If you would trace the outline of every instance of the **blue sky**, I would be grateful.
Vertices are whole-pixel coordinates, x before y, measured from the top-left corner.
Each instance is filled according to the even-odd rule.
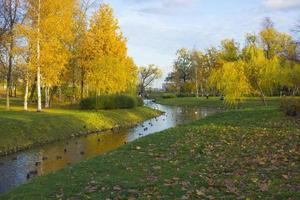
[[[266,17],[271,17],[278,29],[285,32],[290,32],[300,18],[300,0],[104,0],[105,3],[109,3],[113,8],[116,16],[119,20],[123,33],[128,39],[128,45],[129,53],[138,65],[156,64],[162,69],[165,77],[172,69],[172,64],[175,58],[175,54],[178,49],[182,47],[201,50],[209,47],[213,45],[218,46],[221,40],[227,38],[232,38],[243,45],[245,33],[257,33],[261,28],[262,20]],[[159,87],[163,79],[154,84],[155,87]]]

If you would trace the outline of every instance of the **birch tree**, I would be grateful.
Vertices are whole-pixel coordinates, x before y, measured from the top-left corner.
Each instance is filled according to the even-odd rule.
[[[31,66],[36,71],[37,87],[37,94],[38,98],[37,111],[42,111],[42,98],[41,93],[42,83],[45,87],[45,107],[49,107],[49,92],[51,87],[55,85],[59,85],[60,81],[61,75],[69,59],[69,51],[66,44],[71,42],[73,38],[72,32],[73,14],[75,4],[75,0],[54,1],[52,0],[29,0],[28,18],[27,31],[28,42],[31,50],[32,49],[29,60]]]

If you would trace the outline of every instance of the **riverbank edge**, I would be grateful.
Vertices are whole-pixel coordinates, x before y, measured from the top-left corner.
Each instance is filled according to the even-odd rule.
[[[132,123],[117,124],[116,126],[108,127],[110,128],[96,129],[92,129],[84,131],[79,131],[73,134],[58,138],[40,141],[34,143],[29,145],[22,146],[18,146],[5,150],[0,150],[0,157],[4,157],[7,156],[23,151],[31,149],[45,145],[50,144],[64,140],[66,140],[77,137],[81,137],[93,134],[97,134],[104,133],[108,131],[118,132],[123,129],[127,129],[135,127],[137,125],[142,122],[159,116],[163,114],[165,112],[158,110],[154,109],[147,107],[147,108],[153,110],[151,111],[156,111],[156,114],[148,118],[149,117],[144,118],[139,121]]]

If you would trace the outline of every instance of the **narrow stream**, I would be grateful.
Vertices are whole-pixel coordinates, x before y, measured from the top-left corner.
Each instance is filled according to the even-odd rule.
[[[165,114],[159,117],[146,121],[131,129],[123,130],[117,133],[111,132],[112,131],[96,134],[92,134],[87,136],[75,138],[46,145],[0,158],[0,193],[6,192],[13,188],[26,182],[36,176],[41,176],[60,169],[68,165],[71,165],[79,162],[115,149],[123,145],[127,142],[135,140],[141,137],[173,127],[177,125],[191,122],[205,117],[220,111],[216,109],[193,107],[175,107],[165,106],[154,103],[151,101],[146,101],[146,105],[152,108],[158,109],[165,112]]]

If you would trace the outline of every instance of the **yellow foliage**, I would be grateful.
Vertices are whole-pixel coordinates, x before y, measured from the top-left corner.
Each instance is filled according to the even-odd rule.
[[[42,80],[45,85],[58,85],[60,82],[61,74],[70,57],[70,53],[67,44],[72,42],[74,40],[72,31],[73,21],[73,14],[75,7],[76,0],[66,0],[62,1],[58,0],[40,0],[40,10],[38,9],[39,5],[37,0],[29,0],[28,19],[23,28],[28,41],[30,51],[29,66],[35,70],[38,64],[37,57],[37,39],[39,39],[40,45],[40,64]],[[36,20],[40,14],[40,23]]]
[[[225,95],[225,101],[228,105],[232,106],[237,104],[243,101],[245,96],[246,95],[250,93],[251,89],[244,70],[246,64],[242,61],[237,61],[235,62],[229,62],[224,64],[221,68],[213,70],[210,77],[210,84],[214,86]]]
[[[114,18],[112,8],[106,4],[102,4],[98,12],[95,13],[90,22],[90,27],[84,39],[81,51],[82,60],[81,62],[84,67],[86,76],[85,79],[90,89],[97,92],[104,93],[117,93],[126,91],[133,81],[136,81],[137,75],[137,68],[134,64],[132,59],[127,54],[126,39],[124,38],[119,26],[116,18]]]
[[[264,95],[265,92],[273,88],[279,83],[278,79],[279,71],[279,61],[277,56],[276,55],[269,59],[265,56],[263,49],[258,48],[253,45],[248,46],[250,47],[245,48],[244,53],[245,57],[244,59],[246,63],[245,68],[246,75],[254,91],[256,91]]]

